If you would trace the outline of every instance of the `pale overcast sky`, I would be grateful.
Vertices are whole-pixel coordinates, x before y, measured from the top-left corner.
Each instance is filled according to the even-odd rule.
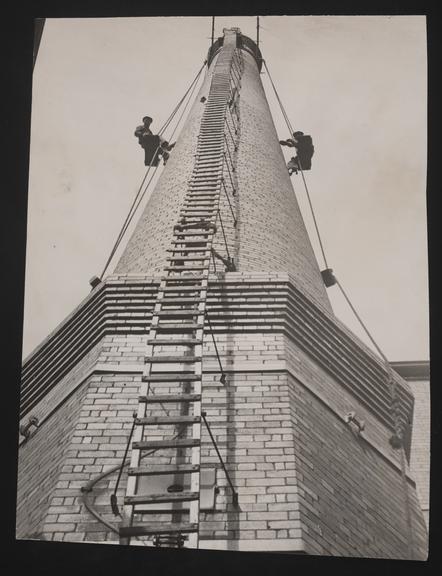
[[[426,215],[426,37],[424,16],[261,17],[260,47],[293,126],[313,136],[315,150],[312,169],[306,176],[328,260],[377,342],[391,360],[428,360],[428,313]],[[24,338],[24,357],[90,292],[89,278],[100,273],[145,172],[143,153],[132,133],[146,113],[154,118],[153,129],[158,129],[171,113],[206,57],[211,31],[211,17],[148,18],[47,19],[34,72],[29,195]],[[256,38],[255,17],[216,17],[216,35],[221,35],[223,27],[238,26],[245,35]],[[362,332],[335,286],[328,290],[336,315],[362,337]],[[291,177],[322,270],[323,263],[314,232],[300,175]],[[280,137],[289,136],[266,75],[261,75]]]

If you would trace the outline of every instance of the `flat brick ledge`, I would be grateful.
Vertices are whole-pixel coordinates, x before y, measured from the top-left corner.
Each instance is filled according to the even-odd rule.
[[[355,336],[341,326],[336,319],[317,306],[290,283],[288,273],[229,273],[222,280],[210,279],[208,294],[208,310],[214,332],[220,334],[276,332],[286,333],[296,344],[350,392],[374,412],[384,424],[392,429],[390,399],[385,380],[386,372],[384,364]],[[158,287],[158,279],[140,275],[114,276],[98,287],[46,340],[24,363],[22,373],[21,404],[21,417],[29,413],[62,378],[106,335],[130,334],[145,335],[149,329]],[[414,399],[407,383],[397,376],[403,423],[411,419]]]

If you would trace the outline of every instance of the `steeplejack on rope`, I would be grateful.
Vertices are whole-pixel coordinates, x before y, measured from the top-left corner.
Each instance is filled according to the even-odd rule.
[[[177,104],[168,118],[158,132],[159,139],[157,148],[154,151],[150,162],[124,222],[121,228],[114,245],[99,277],[95,276],[89,281],[93,289],[101,282],[115,254],[147,191],[157,171],[159,164],[154,165],[155,159],[161,150],[161,140],[164,142],[163,134],[172,122],[187,97],[187,101],[184,106],[173,130],[171,135],[167,138],[172,139],[184,115],[191,100],[199,79],[208,60],[205,60],[183,96]],[[153,165],[154,170],[146,185],[145,182]]]
[[[333,269],[329,267],[307,184],[304,175],[304,163],[309,168],[309,158],[303,161],[298,158],[292,168],[300,171],[313,219],[315,228],[325,265],[325,269],[321,271],[323,282],[327,288],[337,285],[353,313],[383,361],[385,368],[385,382],[390,394],[391,413],[394,433],[390,438],[390,445],[396,450],[400,451],[401,482],[404,501],[404,507],[406,519],[407,547],[411,559],[413,559],[413,537],[411,523],[411,511],[407,484],[406,469],[406,460],[402,426],[400,414],[400,401],[396,382],[391,364],[370,333],[338,280],[334,274]],[[269,72],[266,62],[263,61],[289,132],[292,136],[287,141],[280,141],[281,145],[285,145],[297,148],[299,157],[299,143],[295,140],[305,135],[301,132],[294,132],[291,124]],[[307,141],[307,156],[313,153],[313,145]]]

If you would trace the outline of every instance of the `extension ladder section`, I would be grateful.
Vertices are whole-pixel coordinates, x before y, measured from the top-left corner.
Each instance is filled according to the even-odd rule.
[[[216,63],[199,133],[195,162],[179,220],[174,228],[172,243],[153,312],[147,347],[147,351],[133,439],[124,508],[124,520],[120,529],[120,543],[130,544],[131,538],[148,538],[157,546],[198,548],[199,535],[201,419],[202,369],[202,353],[210,261],[219,205],[225,158],[225,122],[227,108],[232,97],[231,78],[232,60],[239,57],[234,47],[225,47],[221,52]],[[139,489],[141,478],[148,477],[147,481],[162,475],[173,476],[173,484],[165,491],[158,493]],[[163,455],[167,463],[148,465],[148,456],[154,452],[156,457]],[[146,523],[143,519],[146,515],[157,520]],[[162,439],[147,440],[148,433]],[[158,416],[158,406],[164,411],[165,415]]]

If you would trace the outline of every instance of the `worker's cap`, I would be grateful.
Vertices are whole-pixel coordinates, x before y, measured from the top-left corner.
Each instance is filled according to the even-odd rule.
[[[305,134],[301,131],[296,131],[298,132],[294,132],[293,135],[295,137],[299,136],[303,136]]]
[[[152,118],[148,116],[146,116],[142,118],[143,122],[146,121],[152,122]]]

